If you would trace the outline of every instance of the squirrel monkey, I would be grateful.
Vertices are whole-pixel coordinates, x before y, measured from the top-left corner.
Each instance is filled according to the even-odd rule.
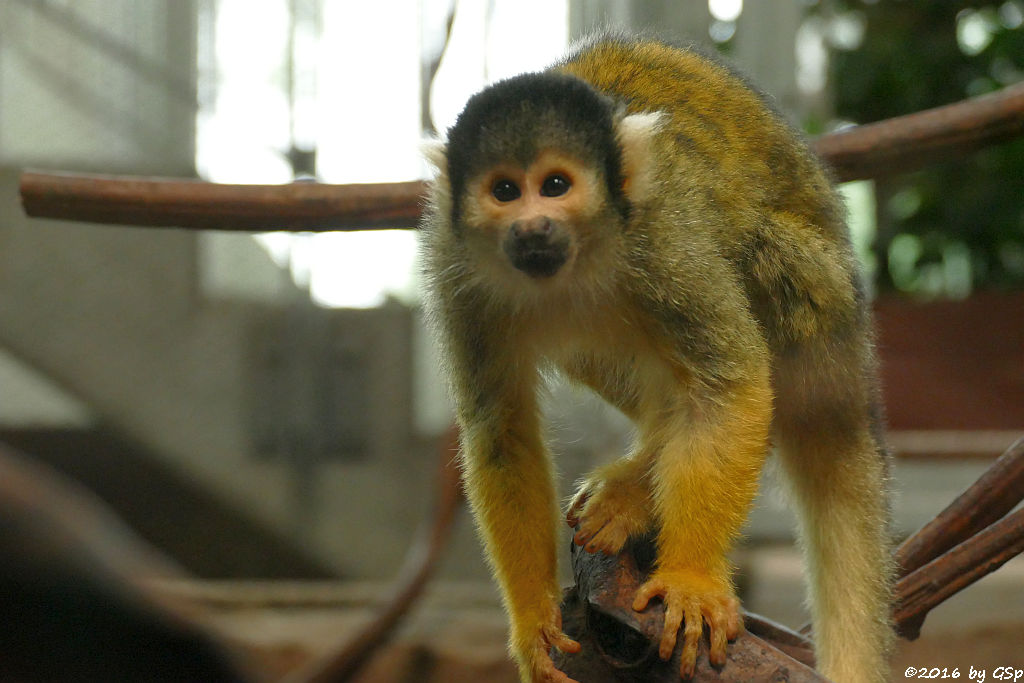
[[[666,614],[658,652],[667,660],[682,637],[681,677],[691,678],[704,623],[710,632],[710,663],[720,666],[743,625],[727,555],[748,513],[769,448],[775,446],[800,510],[819,669],[839,683],[862,683],[887,680],[886,655],[892,641],[886,455],[881,443],[871,326],[839,198],[819,163],[779,115],[735,73],[701,54],[656,42],[612,37],[593,40],[550,69],[501,81],[471,98],[444,142],[426,150],[438,171],[423,227],[428,310],[440,341],[462,435],[461,459],[467,493],[510,619],[510,645],[524,681],[569,682],[550,660],[550,647],[573,653],[581,647],[561,631],[556,567],[557,505],[549,454],[542,439],[537,397],[539,374],[551,366],[594,390],[633,420],[639,434],[631,453],[587,477],[567,510],[576,545],[614,555],[631,535],[657,529],[657,562],[632,607],[642,611],[653,598],[665,601]]]

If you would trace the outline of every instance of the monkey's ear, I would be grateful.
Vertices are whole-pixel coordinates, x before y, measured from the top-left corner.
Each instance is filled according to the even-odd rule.
[[[665,116],[662,112],[646,112],[624,116],[618,123],[616,131],[623,159],[624,191],[632,203],[642,203],[650,196],[655,175],[655,154],[653,138],[661,127]]]
[[[447,176],[448,169],[447,156],[447,146],[443,141],[436,139],[429,139],[422,142],[420,149],[421,153],[425,159],[437,172],[439,178],[443,178]]]

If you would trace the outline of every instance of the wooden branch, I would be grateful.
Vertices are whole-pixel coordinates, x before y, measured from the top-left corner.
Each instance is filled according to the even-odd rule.
[[[1001,566],[1011,555],[999,560],[1006,544],[1014,544],[1014,534],[1024,535],[1024,524],[1018,523],[1017,529],[1005,519],[998,521],[1024,498],[1024,437],[1010,447],[977,481],[933,519],[902,543],[895,554],[900,580],[896,585],[895,600],[897,607],[895,621],[900,635],[912,640],[917,638],[928,611],[953,594]],[[946,593],[956,577],[968,577],[968,581]],[[1004,538],[992,537],[993,528],[1005,534]],[[924,594],[927,588],[931,590],[930,599]]]
[[[260,680],[223,641],[202,625],[194,608],[168,598],[152,588],[150,579],[181,579],[186,575],[168,559],[129,530],[95,495],[49,468],[0,443],[0,612],[5,619],[0,635],[0,681],[120,681],[171,680],[246,683]]]
[[[419,219],[425,184],[419,181],[397,183],[334,185],[309,182],[299,182],[283,185],[243,185],[210,183],[195,180],[104,176],[57,173],[24,172],[21,177],[20,190],[23,208],[28,216],[110,224],[232,231],[284,231],[307,232],[399,228],[413,227]]]
[[[27,216],[126,225],[243,231],[323,231],[414,227],[419,220],[424,182],[347,185],[296,183],[285,185],[233,185],[205,183],[200,181],[25,172],[21,180],[21,198]],[[953,159],[984,146],[1001,142],[1024,133],[1024,83],[990,94],[951,105],[825,135],[811,145],[832,170],[839,181],[885,176],[918,168],[940,160]]]
[[[442,439],[438,464],[437,496],[432,517],[420,530],[406,557],[396,582],[397,588],[388,603],[373,620],[356,635],[333,652],[315,661],[287,678],[285,683],[344,683],[352,679],[375,652],[388,641],[394,630],[420,596],[438,564],[451,532],[456,514],[463,499],[460,474],[454,462],[454,456],[458,449],[458,431],[453,426]]]
[[[916,638],[919,634],[921,624],[929,611],[956,593],[997,569],[1010,559],[1024,551],[1024,510],[1018,510],[986,528],[976,535],[951,549],[943,555],[899,580],[896,585],[897,605],[894,615],[901,636],[910,639]]]
[[[895,552],[898,580],[894,588],[894,622],[900,636],[910,640],[917,639],[928,612],[947,598],[996,569],[1024,549],[1020,545],[1024,524],[1019,518],[1002,517],[1024,499],[1024,437],[1007,449],[980,478],[932,520],[905,540]],[[807,623],[798,630],[802,634],[810,634],[811,624]]]
[[[580,682],[645,681],[678,683],[682,638],[678,642],[671,659],[663,662],[658,656],[657,647],[664,618],[664,604],[654,601],[642,612],[633,611],[632,604],[635,593],[652,569],[655,552],[653,536],[631,541],[617,557],[587,553],[573,545],[572,562],[576,585],[567,592],[562,604],[563,630],[582,644],[581,652],[574,654],[551,651],[556,667]],[[806,638],[762,617],[748,613],[745,617],[746,631],[730,644],[727,662],[721,669],[712,668],[707,659],[707,636],[701,641],[694,681],[739,682],[769,680],[788,681],[792,683],[823,683],[824,679],[812,670],[813,660],[811,644]]]
[[[888,176],[920,168],[939,161],[955,159],[985,146],[1005,141],[1024,134],[1024,83],[1007,87],[995,93],[928,110],[875,123],[858,126],[822,137],[813,143],[814,150],[831,166],[838,180],[844,181]]]
[[[906,576],[987,527],[1002,517],[1024,499],[1024,437],[1008,448],[978,480],[933,519],[902,543],[895,553],[900,578]]]

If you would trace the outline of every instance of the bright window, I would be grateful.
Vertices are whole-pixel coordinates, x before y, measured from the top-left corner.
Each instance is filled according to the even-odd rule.
[[[424,47],[440,44],[449,2],[442,0],[378,0],[361,4],[345,0],[204,0],[200,25],[200,107],[197,117],[197,167],[204,178],[217,182],[286,183],[294,178],[288,150],[316,149],[316,178],[327,183],[391,182],[422,178],[427,170],[418,153],[421,139],[421,63]],[[493,3],[459,2],[448,48],[435,78],[430,98],[431,120],[438,131],[449,127],[469,96],[486,83],[551,63],[565,50],[568,32],[566,0],[497,0]],[[320,306],[374,307],[391,295],[407,301],[415,300],[415,232],[402,230],[304,235],[277,233],[256,237]]]

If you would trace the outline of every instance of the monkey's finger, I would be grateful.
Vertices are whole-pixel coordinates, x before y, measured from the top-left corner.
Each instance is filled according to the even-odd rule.
[[[728,611],[728,620],[726,632],[726,636],[729,641],[735,641],[744,630],[744,623],[737,606]]]
[[[639,587],[635,596],[632,607],[634,611],[643,611],[647,606],[652,597],[663,595],[660,585],[650,581]]]
[[[559,633],[557,636],[549,641],[552,646],[565,653],[572,654],[579,652],[582,649],[580,643],[567,636],[563,633]]]
[[[699,610],[689,608],[685,615],[685,623],[683,627],[683,646],[681,655],[680,672],[682,677],[688,679],[692,678],[695,672],[698,646],[703,630],[703,620]]]
[[[670,659],[675,648],[678,631],[684,619],[684,611],[682,606],[674,602],[666,604],[666,608],[662,634],[659,645],[659,656],[662,660],[666,660]]]
[[[715,666],[723,666],[725,663],[729,629],[732,619],[729,608],[731,604],[727,601],[714,601],[704,605],[702,610],[704,619],[708,625],[710,637],[709,660]]]
[[[580,516],[579,514],[581,507],[574,504],[571,504],[567,510],[565,519],[570,528],[573,528],[579,525],[580,521]]]
[[[532,672],[531,678],[538,683],[577,683],[576,679],[572,679],[556,668],[551,660],[546,653],[541,653],[531,668]]]
[[[718,667],[724,666],[726,661],[728,637],[727,630],[721,627],[721,624],[711,626],[709,621],[710,640],[709,659],[712,665]]]
[[[542,639],[547,646],[556,648],[563,652],[570,653],[576,653],[581,649],[581,645],[576,641],[566,635],[561,629],[561,614],[557,613],[553,626],[552,624],[542,629]]]

